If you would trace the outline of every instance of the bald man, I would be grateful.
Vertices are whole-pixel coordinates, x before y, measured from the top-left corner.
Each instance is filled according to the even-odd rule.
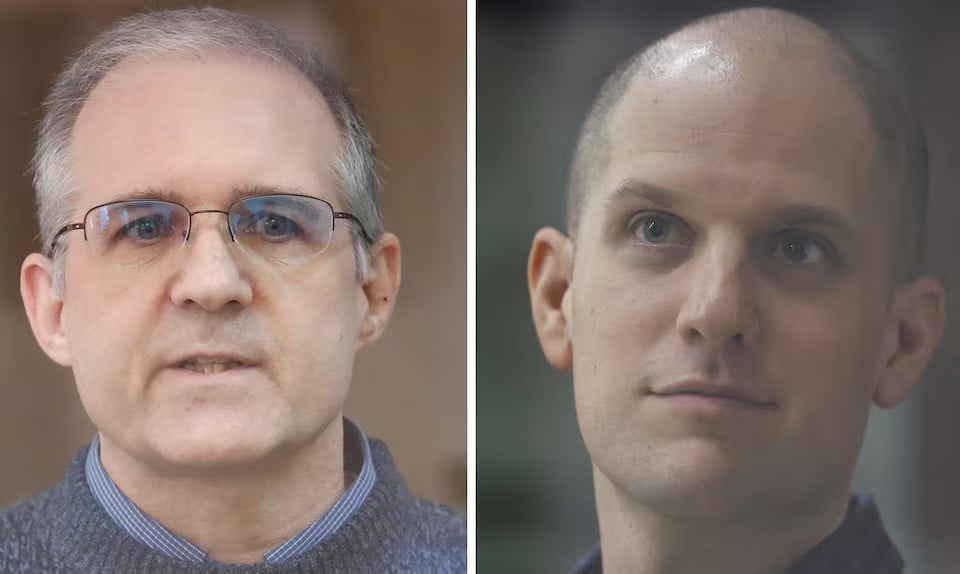
[[[769,9],[749,9],[713,16],[688,25],[634,56],[606,82],[585,124],[572,169],[567,233],[545,227],[536,234],[529,259],[528,280],[535,324],[545,356],[557,369],[572,369],[578,421],[593,467],[601,543],[578,564],[576,572],[668,574],[881,574],[903,571],[904,564],[869,497],[851,494],[851,478],[872,404],[887,409],[905,400],[939,341],[944,323],[944,289],[938,281],[913,269],[922,237],[927,181],[927,162],[922,130],[908,109],[866,62],[824,29],[795,15]]]

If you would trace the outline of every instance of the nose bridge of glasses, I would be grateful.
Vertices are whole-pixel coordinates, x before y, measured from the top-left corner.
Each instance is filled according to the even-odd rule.
[[[203,214],[221,214],[227,216],[222,220],[218,220],[218,225],[222,231],[225,231],[227,236],[231,242],[237,242],[237,238],[229,221],[230,216],[228,212],[223,210],[209,209],[189,212],[189,223],[188,228],[185,232],[184,241],[188,241],[192,234],[195,223],[195,216]]]

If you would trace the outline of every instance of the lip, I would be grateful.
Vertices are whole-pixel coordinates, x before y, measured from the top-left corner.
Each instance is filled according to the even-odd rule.
[[[180,365],[186,361],[199,358],[208,359],[224,362],[235,362],[240,363],[240,368],[247,368],[259,366],[256,359],[247,355],[226,351],[192,351],[194,352],[184,353],[166,364],[166,368],[172,369],[183,370]]]
[[[649,394],[666,399],[674,398],[692,401],[699,399],[709,402],[721,402],[725,404],[745,406],[760,409],[772,409],[776,407],[776,401],[760,394],[731,383],[698,379],[687,379],[650,389]]]

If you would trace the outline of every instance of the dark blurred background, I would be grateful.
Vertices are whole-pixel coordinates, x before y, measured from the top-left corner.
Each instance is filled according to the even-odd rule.
[[[357,103],[368,122],[379,147],[384,188],[382,204],[387,228],[397,233],[403,245],[403,283],[393,320],[382,340],[359,356],[347,412],[370,435],[385,439],[414,493],[466,509],[466,3],[446,0],[370,0],[362,2],[303,0],[201,2],[245,11],[273,22],[331,54],[352,86]],[[42,98],[65,60],[118,18],[141,10],[186,6],[190,2],[159,0],[0,0],[0,187],[4,201],[0,225],[0,366],[4,371],[0,384],[0,507],[59,481],[75,448],[90,440],[93,432],[76,395],[71,372],[50,362],[33,340],[20,300],[18,270],[25,255],[38,247],[32,188],[27,170]]]
[[[594,96],[608,73],[637,49],[693,19],[726,9],[757,4],[738,2],[708,2],[479,0],[477,10],[477,439],[477,563],[479,572],[564,572],[598,539],[589,461],[576,424],[569,373],[555,373],[543,359],[532,325],[525,282],[526,259],[533,234],[543,225],[562,227],[567,169],[581,123]],[[960,99],[960,11],[922,2],[778,2],[765,4],[795,11],[839,33],[880,66],[910,100],[926,123],[931,155],[931,191],[925,260],[928,269],[946,281],[951,295],[947,332],[921,384],[910,400],[893,411],[874,411],[855,477],[856,488],[873,492],[889,530],[907,559],[909,574],[955,574],[960,566],[960,416],[960,319],[957,312],[960,289],[960,197],[955,183],[960,179],[960,115],[955,108]]]

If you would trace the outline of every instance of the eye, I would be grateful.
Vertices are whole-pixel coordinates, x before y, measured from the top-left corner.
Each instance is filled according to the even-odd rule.
[[[276,213],[265,212],[258,215],[253,223],[253,229],[249,230],[260,236],[273,241],[298,238],[303,236],[303,230],[296,222],[289,218]]]
[[[156,241],[172,234],[172,226],[168,218],[161,215],[152,215],[138,218],[133,221],[126,224],[121,229],[120,236],[125,239],[131,239],[140,242],[148,243]]]
[[[628,223],[628,229],[632,237],[644,244],[661,245],[687,245],[690,240],[690,232],[684,223],[677,218],[663,213],[648,213],[636,214]]]
[[[823,241],[804,233],[791,232],[779,236],[775,241],[773,254],[792,264],[816,264],[825,262],[831,253],[830,249]]]

